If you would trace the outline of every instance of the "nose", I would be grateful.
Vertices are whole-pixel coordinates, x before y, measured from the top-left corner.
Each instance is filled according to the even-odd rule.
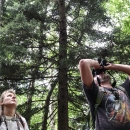
[[[16,99],[16,96],[11,97],[14,99]]]

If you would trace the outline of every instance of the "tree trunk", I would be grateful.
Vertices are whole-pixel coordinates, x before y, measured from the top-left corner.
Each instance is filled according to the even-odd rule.
[[[3,12],[3,7],[5,0],[0,0],[0,19],[1,21],[1,16]]]
[[[59,0],[59,18],[60,16],[59,21],[60,30],[59,43],[59,71],[58,76],[59,80],[59,84],[58,101],[58,130],[68,130],[68,94],[67,77],[67,39],[66,24],[65,7],[65,0]]]
[[[49,111],[49,106],[52,93],[56,85],[57,81],[56,79],[52,85],[51,83],[51,87],[46,99],[44,109],[44,114],[42,124],[42,129],[40,130],[47,130],[47,123]]]

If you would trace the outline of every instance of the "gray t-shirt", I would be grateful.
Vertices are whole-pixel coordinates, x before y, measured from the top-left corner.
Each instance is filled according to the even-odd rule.
[[[7,128],[8,126],[8,130],[18,130],[17,122],[16,121],[12,121],[11,118],[13,117],[6,116],[6,118],[7,126],[6,126],[5,122],[2,122],[0,126],[0,130],[7,130]],[[24,124],[24,128],[20,121],[19,122],[20,130],[29,130],[27,123],[24,117],[21,117],[22,120]]]
[[[129,99],[124,92],[118,89],[114,88],[103,88],[105,91],[105,93],[101,103],[99,107],[98,108],[96,116],[96,121],[95,130],[129,130],[130,128],[130,103]],[[97,85],[96,85],[93,81],[92,86],[89,90],[83,83],[83,88],[88,102],[90,106],[92,111],[94,111],[95,108],[94,107],[95,104],[98,91],[99,90]],[[128,78],[122,85],[125,89],[127,92],[130,98],[130,81]],[[103,87],[99,88],[102,89],[102,88]]]

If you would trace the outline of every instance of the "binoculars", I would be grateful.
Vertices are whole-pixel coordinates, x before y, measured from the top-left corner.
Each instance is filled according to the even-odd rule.
[[[93,76],[101,74],[101,73],[106,71],[104,68],[104,66],[110,65],[106,63],[108,62],[104,59],[102,60],[103,59],[98,59],[98,64],[99,63],[101,67],[102,65],[102,69],[98,69],[94,70],[93,68],[92,72]]]

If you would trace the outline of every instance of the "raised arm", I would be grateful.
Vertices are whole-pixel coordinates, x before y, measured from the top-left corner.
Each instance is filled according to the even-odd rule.
[[[100,69],[101,69],[103,68],[99,65],[98,61],[90,59],[81,59],[79,62],[79,68],[82,82],[89,88],[89,86],[90,88],[93,81],[93,77],[92,73],[91,68]],[[113,70],[120,71],[129,75],[129,80],[130,78],[130,65],[118,64],[114,64],[108,63],[108,65],[103,67],[105,68],[104,69],[109,70]]]
[[[103,67],[106,69],[111,70],[115,70],[120,71],[124,73],[128,74],[130,80],[130,65],[118,64],[110,64],[110,65]]]
[[[99,68],[97,69],[101,68],[101,67],[98,62],[99,61],[97,61],[90,59],[81,59],[79,62],[79,68],[82,82],[89,88],[89,86],[90,88],[93,81],[93,77],[91,69],[91,68],[95,67],[93,68]]]

